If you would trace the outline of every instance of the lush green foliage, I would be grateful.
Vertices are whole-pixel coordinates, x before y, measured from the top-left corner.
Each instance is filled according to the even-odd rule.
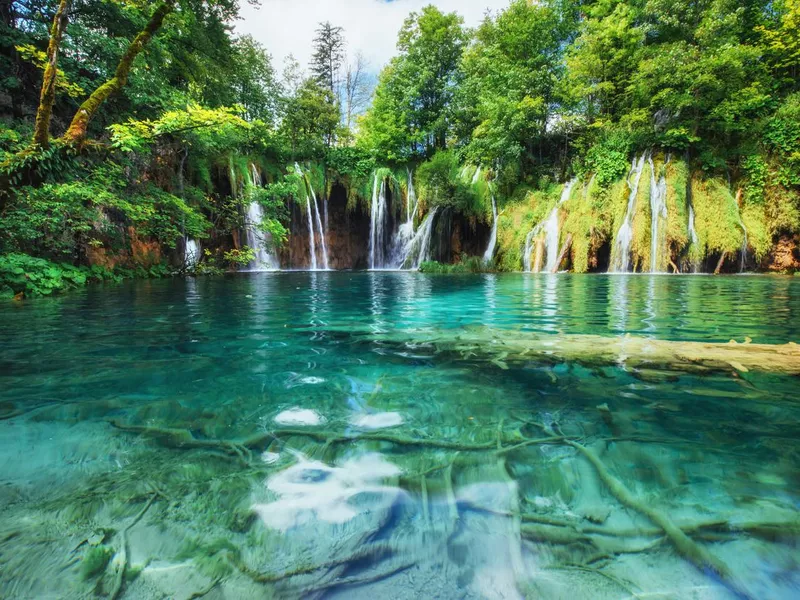
[[[118,282],[125,278],[140,277],[162,277],[170,274],[170,270],[161,264],[147,269],[141,268],[133,269],[119,268],[112,270],[96,265],[89,267],[82,266],[77,267],[67,263],[57,263],[23,254],[0,255],[0,298],[44,296],[80,287],[91,282],[113,281]]]

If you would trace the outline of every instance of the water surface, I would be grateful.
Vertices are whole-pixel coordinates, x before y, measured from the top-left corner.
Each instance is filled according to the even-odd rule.
[[[71,296],[0,305],[0,596],[12,598],[73,598],[117,594],[122,598],[190,598],[334,597],[545,598],[793,598],[800,594],[798,531],[800,409],[797,377],[726,369],[691,370],[615,364],[508,357],[501,340],[534,334],[551,335],[556,345],[575,335],[648,337],[657,340],[781,344],[800,341],[800,280],[780,277],[513,275],[433,276],[407,272],[319,273],[254,273],[215,278],[151,281],[92,287]],[[730,569],[726,578],[688,560],[646,515],[620,503],[584,455],[566,439],[591,450],[637,501],[667,515],[700,547]],[[434,341],[441,334],[485,336],[484,346],[467,349]]]

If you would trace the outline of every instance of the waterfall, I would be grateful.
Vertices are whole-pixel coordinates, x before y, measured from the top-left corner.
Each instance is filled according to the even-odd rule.
[[[523,268],[525,272],[531,272],[532,268],[531,259],[531,254],[533,251],[533,241],[540,233],[542,228],[542,224],[538,224],[527,234],[525,244],[523,259]]]
[[[187,238],[185,239],[184,258],[184,263],[187,268],[192,269],[198,264],[200,257],[199,247],[197,241],[193,239]]]
[[[263,218],[263,208],[257,200],[253,200],[248,205],[245,220],[245,237],[246,245],[254,250],[256,256],[248,265],[248,269],[253,271],[278,269],[279,265],[276,258],[268,252],[267,245],[271,241],[268,235],[261,230],[261,225]],[[256,166],[251,163],[249,167],[250,177],[250,184],[253,189],[262,186],[262,178]],[[232,189],[236,190],[236,180],[232,164],[230,169]]]
[[[531,256],[534,240],[543,230],[545,234],[545,244],[547,260],[545,266],[545,272],[551,272],[557,267],[556,262],[558,257],[560,233],[559,228],[559,207],[569,199],[572,189],[577,181],[577,177],[564,184],[559,200],[545,220],[538,224],[527,234],[523,257],[523,265],[524,271],[528,272],[532,271]]]
[[[320,238],[320,243],[322,254],[323,269],[328,271],[329,267],[328,253],[325,236],[325,231],[323,230],[321,218],[316,196],[310,181],[308,181],[308,189],[313,200],[313,207],[315,214],[316,223]]]
[[[666,228],[661,228],[662,221],[666,225],[667,216],[666,197],[667,186],[665,174],[662,174],[656,182],[655,169],[651,156],[648,160],[650,167],[650,197],[651,219],[651,259],[650,272],[655,273],[663,271],[665,269],[659,265],[659,260],[661,252],[666,252],[665,244],[666,240]],[[665,165],[669,162],[669,157],[667,157]]]
[[[315,244],[315,238],[310,197],[306,191],[306,206],[309,234],[309,236],[310,269],[313,271],[317,270],[317,264]]]
[[[476,169],[476,170],[472,178],[471,184],[474,185],[478,182],[481,173],[481,169],[480,164]]]
[[[741,249],[741,253],[740,272],[744,272],[746,265],[747,255],[748,241],[747,230],[741,218],[741,216],[739,213],[739,224],[743,231],[743,239]]]
[[[689,202],[688,211],[688,230],[691,242],[690,247],[698,245],[699,239],[695,227],[695,215],[692,204]],[[692,269],[695,274],[698,270],[698,266],[697,261],[692,261]]]
[[[626,213],[622,224],[614,241],[614,245],[612,251],[612,255],[610,272],[627,272],[629,267],[630,259],[630,247],[633,235],[632,226],[632,222],[634,217],[636,204],[636,198],[646,156],[644,154],[637,160],[634,158],[628,178],[628,185],[630,190]]]
[[[408,169],[408,189],[406,201],[406,221],[400,224],[394,238],[392,245],[391,254],[388,262],[394,268],[402,268],[405,262],[409,242],[414,238],[414,220],[418,207],[418,202],[413,185],[413,173]]]
[[[403,251],[402,261],[399,263],[402,267],[415,269],[419,268],[420,264],[425,261],[430,259],[430,247],[434,221],[439,207],[434,207],[428,214],[422,222],[416,232],[407,243]]]
[[[374,176],[373,194],[372,197],[370,221],[369,256],[369,268],[372,269],[385,267],[385,250],[384,246],[385,236],[385,223],[387,215],[386,198],[386,183],[384,178],[381,179],[380,190],[378,194],[378,178],[377,173]]]
[[[497,241],[498,213],[494,193],[491,193],[493,223],[489,241],[487,248],[483,257],[483,261],[488,264],[492,259]]]
[[[315,238],[318,231],[322,257],[322,267],[325,271],[329,269],[329,262],[324,230],[322,226],[322,221],[315,192],[309,179],[298,163],[295,163],[296,172],[301,175],[306,186],[306,207],[309,235],[310,270],[318,270]]]
[[[418,206],[418,199],[417,199],[413,183],[413,172],[407,169],[408,183],[407,201],[406,206],[407,218],[407,222],[413,224],[413,219],[416,214]]]
[[[558,266],[556,262],[558,258],[560,233],[559,228],[559,207],[569,199],[573,187],[577,180],[573,179],[564,184],[560,198],[557,204],[553,209],[543,225],[545,233],[545,239],[547,259],[545,266],[545,271],[549,273],[554,271]]]

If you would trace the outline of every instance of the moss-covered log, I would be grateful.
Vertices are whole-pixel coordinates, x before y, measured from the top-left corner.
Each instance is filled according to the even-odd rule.
[[[633,368],[661,369],[688,372],[707,372],[713,370],[746,372],[751,371],[800,376],[800,345],[793,342],[778,344],[737,343],[733,340],[726,343],[663,340],[627,335],[615,337],[583,334],[542,334],[512,330],[503,330],[479,326],[462,329],[444,329],[379,333],[365,329],[361,334],[367,342],[427,344],[438,352],[455,352],[495,360],[501,356],[504,363],[540,358],[547,362],[575,361],[585,365],[602,366],[622,365]]]
[[[129,45],[118,64],[113,77],[98,87],[80,106],[63,138],[68,144],[79,145],[85,140],[89,123],[103,103],[113,94],[119,91],[125,86],[134,61],[156,33],[161,27],[165,18],[174,9],[174,0],[168,0],[156,8],[146,26],[138,34]]]

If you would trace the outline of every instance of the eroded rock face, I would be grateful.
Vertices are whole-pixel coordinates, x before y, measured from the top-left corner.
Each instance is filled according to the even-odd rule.
[[[771,252],[765,260],[764,268],[770,271],[778,272],[793,271],[800,270],[800,241],[797,236],[793,238],[786,234],[778,239]]]

